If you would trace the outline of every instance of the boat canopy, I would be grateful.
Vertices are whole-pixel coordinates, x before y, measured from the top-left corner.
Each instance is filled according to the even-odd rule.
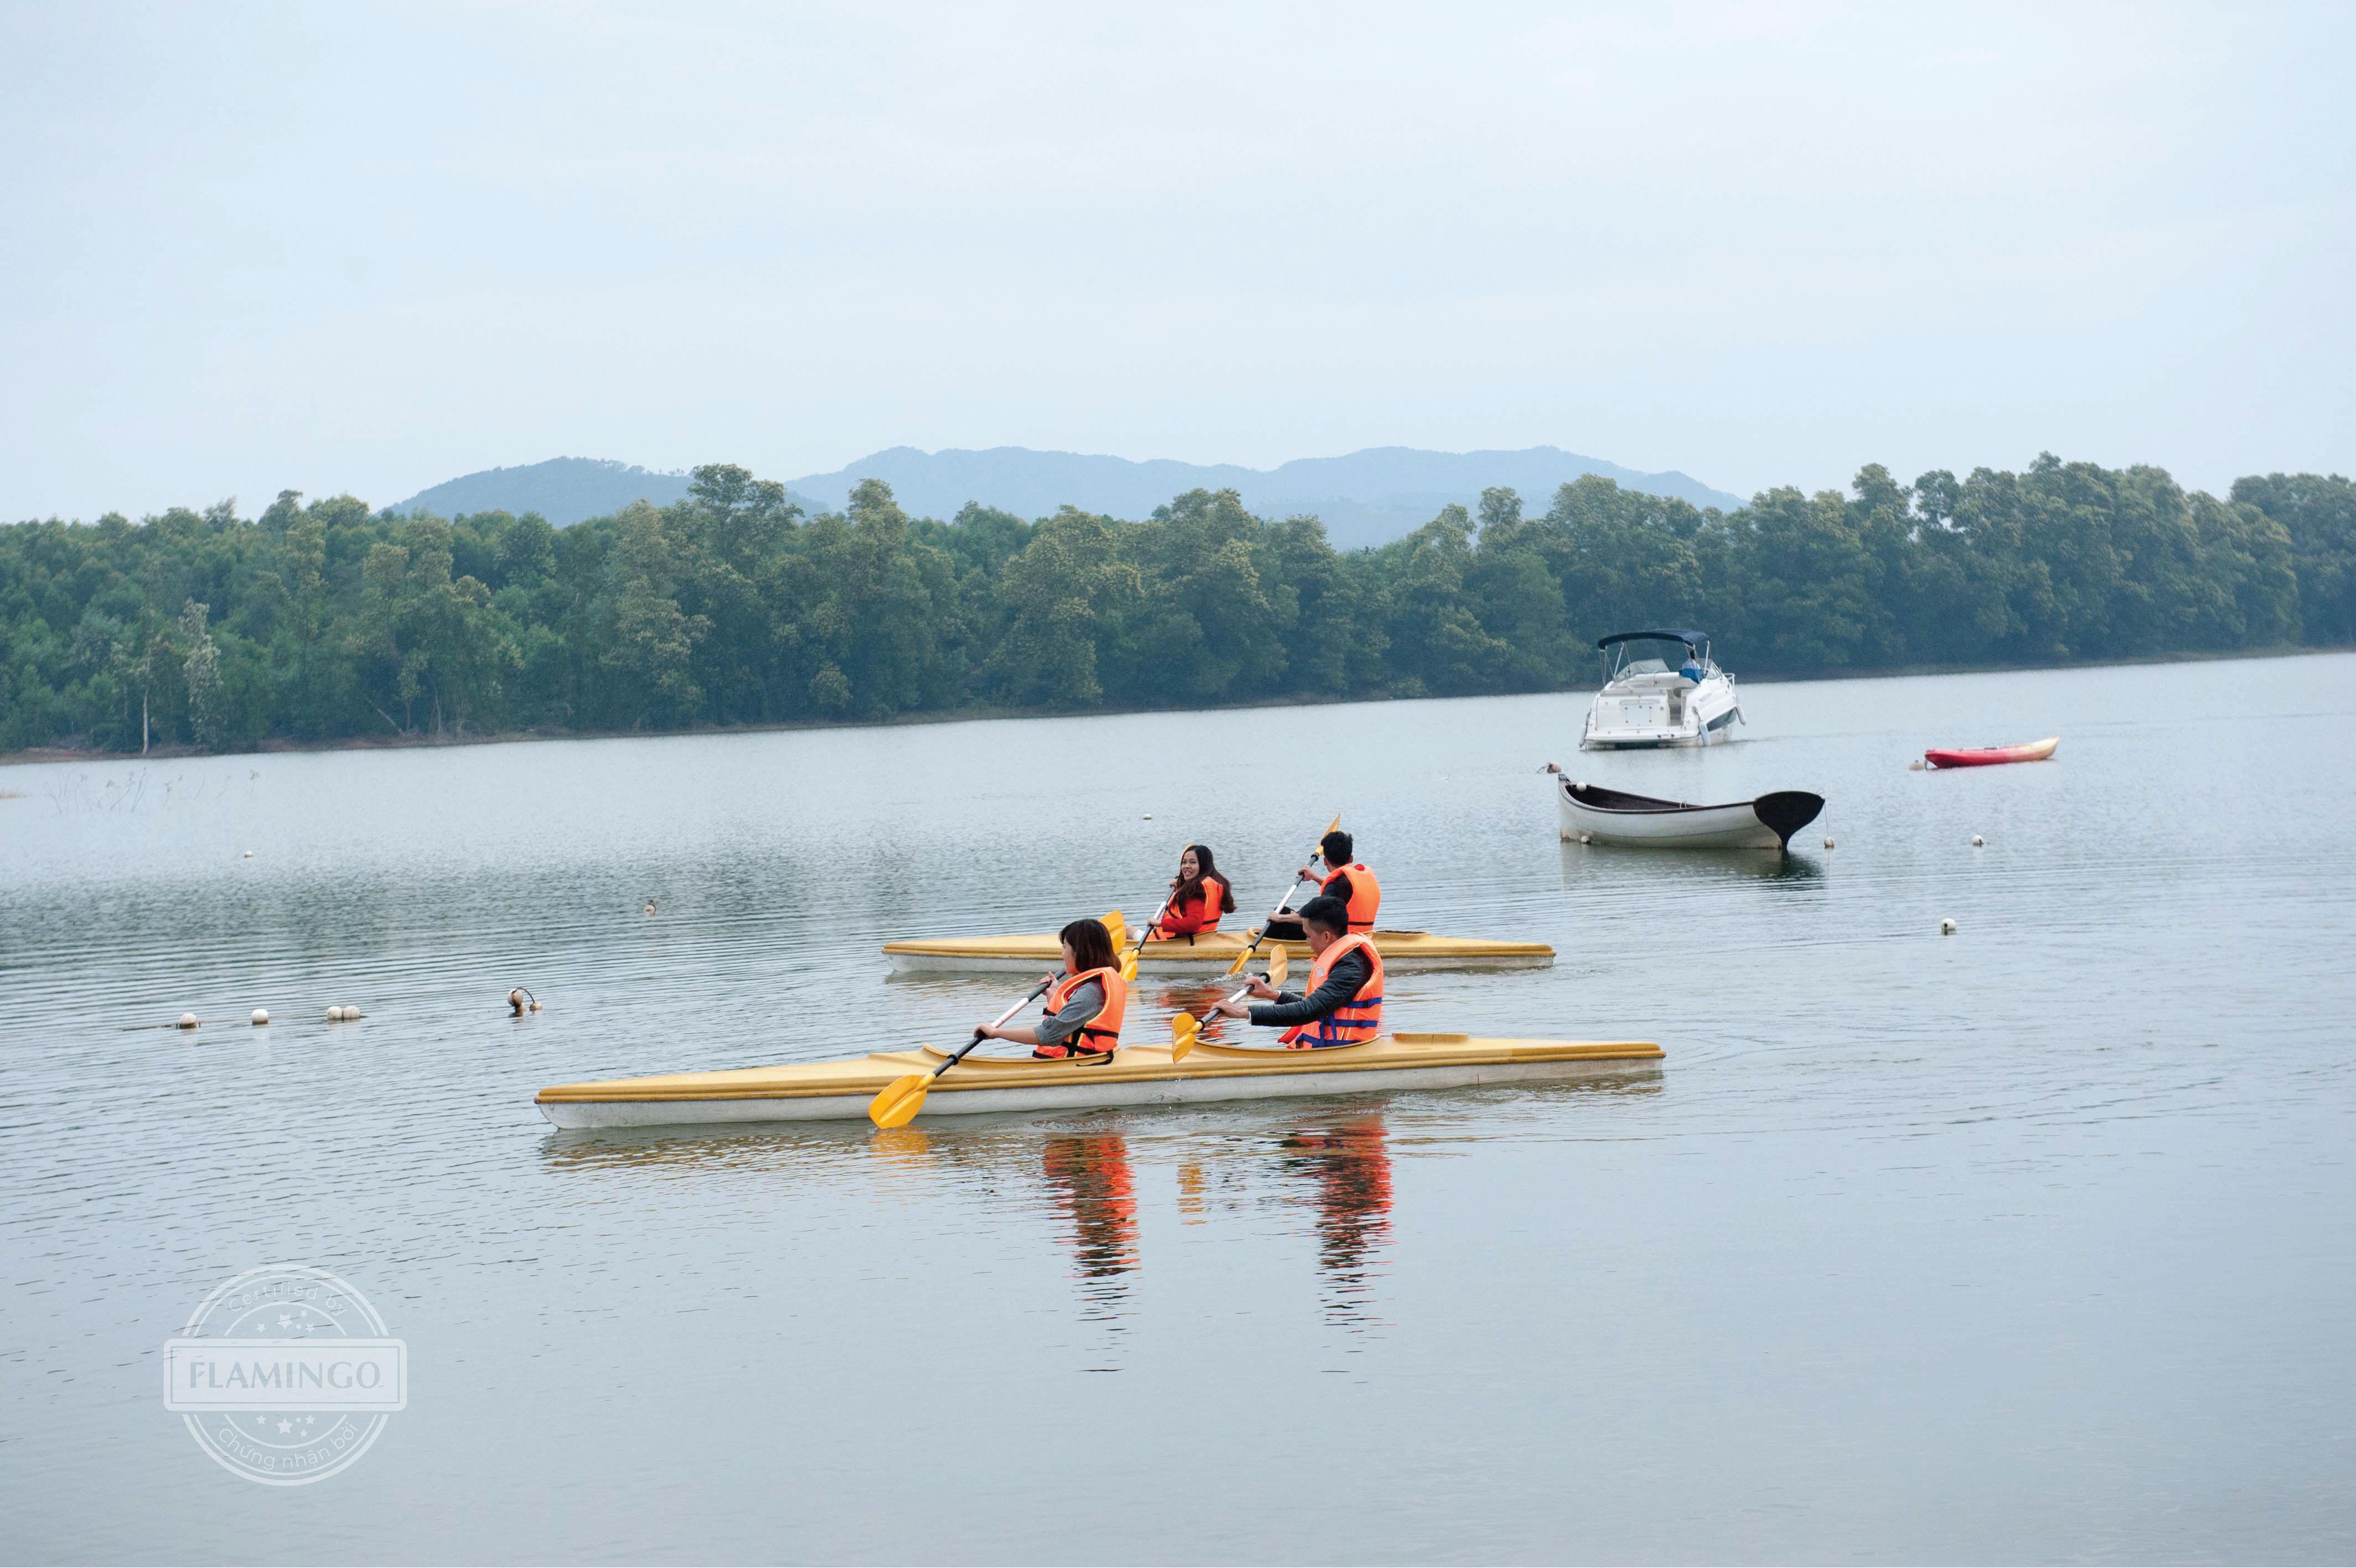
[[[1696,650],[1708,642],[1708,634],[1689,629],[1659,629],[1618,633],[1601,638],[1596,645],[1599,649],[1607,649],[1615,645],[1636,640],[1669,640],[1680,642]]]

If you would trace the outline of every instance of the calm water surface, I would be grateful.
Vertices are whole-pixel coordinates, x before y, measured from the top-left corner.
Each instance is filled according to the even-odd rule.
[[[1579,697],[0,770],[0,1553],[59,1561],[2345,1560],[2356,1555],[2356,657],[1751,687],[1743,741],[1705,753],[1578,757]],[[937,1124],[589,1136],[553,1133],[529,1102],[549,1082],[807,1059],[949,1039],[1022,989],[1002,977],[888,980],[877,945],[897,935],[1038,930],[1116,905],[1147,913],[1182,843],[1205,837],[1259,908],[1337,808],[1386,882],[1386,923],[1551,941],[1550,971],[1400,976],[1387,1008],[1396,1027],[1662,1041],[1665,1071],[1619,1083]],[[411,1349],[411,1402],[359,1464],[316,1486],[266,1489],[220,1470],[162,1405],[160,1348],[219,1282],[273,1261],[317,1264],[362,1289]],[[1794,856],[1660,856],[1558,843],[1547,759],[1599,783],[1700,800],[1807,787],[1831,802]],[[1949,774],[1906,771],[1921,749],[2062,732],[2055,763]],[[1140,1029],[1208,988],[1149,984]],[[548,1010],[511,1021],[502,997],[520,982]]]

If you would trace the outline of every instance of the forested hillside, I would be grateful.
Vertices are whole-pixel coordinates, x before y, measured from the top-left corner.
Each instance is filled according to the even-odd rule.
[[[0,527],[0,748],[73,745],[131,752],[152,741],[229,750],[277,741],[857,720],[982,706],[1065,709],[1544,689],[1590,677],[1595,635],[1655,624],[1704,626],[1739,674],[1809,673],[1925,664],[2019,664],[2356,641],[2356,487],[2337,475],[2244,478],[2226,500],[2182,490],[2160,469],[2107,470],[2043,456],[2025,473],[1927,474],[1908,488],[1869,465],[1847,495],[1775,489],[1727,514],[1584,479],[1563,486],[1535,517],[1511,489],[1486,491],[1475,516],[1452,506],[1406,539],[1375,549],[1337,553],[1314,517],[1255,517],[1228,492],[1190,491],[1138,522],[1066,511],[1034,521],[969,505],[949,522],[907,517],[882,482],[862,482],[841,514],[804,515],[778,485],[726,464],[697,469],[687,497],[556,530],[536,515],[391,517],[346,496],[305,504],[291,492],[250,521],[231,509]]]

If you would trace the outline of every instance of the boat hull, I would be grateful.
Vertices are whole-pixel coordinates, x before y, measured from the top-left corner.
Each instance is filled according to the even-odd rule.
[[[1804,792],[1777,792],[1751,801],[1700,806],[1594,789],[1562,777],[1558,784],[1559,834],[1564,840],[1647,848],[1713,849],[1741,848],[1784,850],[1792,834],[1814,820],[1822,810],[1823,798]],[[1628,805],[1599,805],[1598,796]]]
[[[1940,769],[1997,765],[2049,760],[2058,748],[2059,736],[2032,742],[2003,747],[1960,749],[1930,749],[1924,754],[1924,761],[1931,767]]]
[[[1698,685],[1674,682],[1665,685],[1648,677],[1626,686],[1615,682],[1600,690],[1590,705],[1579,744],[1584,750],[1644,750],[1709,746],[1731,740],[1731,727],[1742,718],[1731,678],[1716,672]]]
[[[1007,972],[1035,975],[1061,968],[1062,946],[1054,933],[1018,935],[910,940],[886,944],[883,949],[896,974]],[[1389,972],[1547,967],[1554,963],[1555,953],[1549,944],[1439,936],[1429,933],[1377,930],[1371,934]],[[1247,936],[1217,931],[1194,939],[1146,942],[1139,951],[1140,973],[1214,976],[1225,972],[1249,944]],[[1289,962],[1308,963],[1312,956],[1303,942],[1263,942],[1260,954],[1283,946]]]
[[[1087,1065],[1016,1058],[970,1058],[942,1074],[926,1096],[924,1116],[1058,1112],[1465,1087],[1658,1072],[1663,1052],[1652,1042],[1572,1042],[1408,1034],[1383,1036],[1362,1045],[1312,1051],[1201,1044],[1183,1061],[1173,1061],[1167,1046],[1124,1047],[1108,1064]],[[938,1067],[943,1055],[928,1048],[838,1061],[560,1085],[541,1091],[535,1102],[548,1121],[562,1129],[864,1119],[874,1095],[897,1077]]]

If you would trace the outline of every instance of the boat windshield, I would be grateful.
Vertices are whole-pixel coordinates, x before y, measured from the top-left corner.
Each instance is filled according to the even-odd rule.
[[[1689,659],[1697,657],[1681,642],[1665,639],[1641,639],[1615,645],[1613,650],[1619,662],[1612,669],[1612,679],[1622,678],[1638,676],[1676,672]]]

